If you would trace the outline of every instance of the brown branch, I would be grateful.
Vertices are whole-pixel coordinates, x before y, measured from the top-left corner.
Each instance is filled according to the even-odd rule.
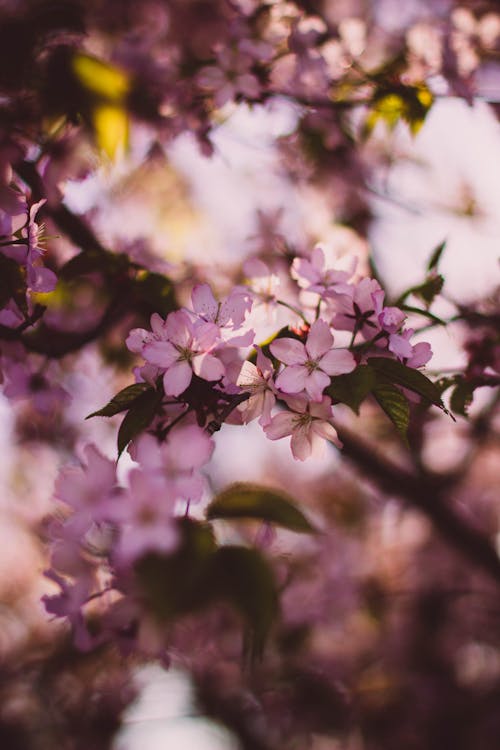
[[[444,540],[472,564],[481,569],[500,585],[500,558],[488,537],[469,523],[446,499],[442,482],[435,478],[424,476],[417,476],[388,460],[370,445],[361,439],[346,428],[342,427],[337,430],[339,437],[343,444],[343,454],[357,466],[362,472],[373,480],[381,490],[398,496],[424,513]]]

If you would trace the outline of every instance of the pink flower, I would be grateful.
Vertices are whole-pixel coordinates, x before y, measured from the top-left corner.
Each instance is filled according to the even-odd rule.
[[[132,458],[138,462],[144,470],[150,473],[156,473],[164,478],[169,495],[177,499],[181,499],[192,502],[199,501],[203,493],[205,483],[203,478],[198,471],[210,458],[214,449],[214,442],[205,431],[196,425],[183,425],[175,428],[169,433],[166,441],[160,444],[151,434],[143,434],[132,447],[130,451]]]
[[[252,305],[252,300],[248,292],[243,289],[234,289],[224,301],[218,302],[208,284],[200,284],[195,286],[192,292],[192,303],[194,312],[204,321],[218,326],[223,340],[233,346],[247,346],[252,343],[254,336],[254,331],[249,331],[239,336],[233,336],[227,332],[240,329]]]
[[[316,245],[311,253],[310,260],[303,258],[295,258],[292,265],[292,275],[298,282],[300,286],[310,292],[314,292],[324,297],[332,296],[333,290],[340,285],[344,285],[353,275],[356,263],[355,257],[350,271],[341,271],[326,267],[325,262],[325,255],[321,245]]]
[[[287,366],[276,379],[276,386],[286,393],[299,393],[305,389],[309,396],[315,401],[320,402],[325,387],[329,385],[331,376],[350,372],[357,366],[353,356],[347,349],[333,349],[334,338],[327,323],[320,318],[312,325],[305,345],[296,339],[288,338],[276,339],[270,346],[271,353]]]
[[[187,312],[179,310],[169,314],[165,322],[164,331],[165,340],[156,340],[146,344],[143,349],[143,356],[148,362],[157,366],[164,370],[163,382],[165,395],[177,396],[184,392],[191,382],[193,372],[202,379],[209,381],[218,381],[224,376],[225,368],[221,361],[209,353],[217,343],[219,332],[218,327],[213,323],[202,322],[197,324],[191,320]]]
[[[269,424],[271,417],[271,411],[276,401],[276,390],[273,382],[274,370],[271,362],[258,347],[256,365],[248,361],[244,362],[236,384],[243,390],[250,393],[250,397],[237,408],[242,412],[243,421],[247,423],[260,416],[259,423],[263,426]]]
[[[326,439],[341,447],[336,431],[330,421],[332,413],[330,397],[324,396],[320,403],[312,402],[301,396],[286,399],[293,411],[283,411],[274,416],[264,430],[269,439],[276,440],[291,434],[291,447],[294,458],[302,461],[309,457],[313,451],[318,449],[321,444],[320,439]]]
[[[69,403],[71,398],[67,391],[60,385],[52,382],[45,375],[32,371],[29,367],[27,362],[11,362],[7,361],[4,365],[4,371],[6,379],[6,384],[4,388],[4,394],[10,399],[29,399],[34,409],[42,414],[47,415],[56,413]]]
[[[198,84],[203,88],[213,92],[215,105],[220,108],[239,94],[254,100],[260,96],[261,88],[259,81],[251,71],[254,61],[249,53],[237,49],[222,48],[216,51],[217,65],[203,67],[197,77]]]
[[[114,521],[119,529],[119,538],[114,551],[120,564],[129,565],[148,552],[155,551],[166,553],[172,552],[176,548],[178,541],[178,532],[173,511],[174,507],[174,499],[169,493],[169,489],[164,477],[157,473],[144,472],[138,468],[129,473],[129,489],[120,496],[120,502],[115,505],[115,512],[109,514],[109,520]]]
[[[89,529],[93,522],[102,520],[106,517],[108,504],[107,502],[113,493],[116,485],[116,472],[115,463],[103,456],[94,444],[90,444],[85,447],[84,452],[86,464],[82,467],[70,466],[62,469],[56,482],[55,497],[73,508],[76,512],[71,521],[75,535],[83,534]]]
[[[376,310],[380,300],[376,295],[382,291],[378,282],[370,278],[363,278],[358,284],[347,284],[334,293],[332,302],[335,312],[331,322],[333,327],[339,330],[360,331],[366,339],[372,338],[382,329]]]
[[[139,328],[131,330],[126,340],[126,344],[130,351],[137,353],[141,353],[146,345],[154,341],[158,341],[165,340],[166,337],[165,322],[158,313],[154,313],[150,318],[151,331]]]

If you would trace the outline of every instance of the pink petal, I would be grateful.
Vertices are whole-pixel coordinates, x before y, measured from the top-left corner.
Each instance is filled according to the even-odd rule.
[[[222,362],[214,356],[209,354],[198,356],[193,360],[193,368],[196,374],[203,379],[209,381],[216,381],[221,379],[225,373],[225,368]]]
[[[321,402],[324,389],[330,384],[330,380],[329,376],[319,370],[315,370],[307,376],[305,384],[305,389],[311,398],[312,399],[317,402]]]
[[[235,290],[229,296],[222,304],[219,315],[219,325],[226,325],[230,320],[235,328],[239,327],[245,319],[246,313],[250,311],[252,306],[252,301],[248,293]]]
[[[316,420],[312,424],[312,429],[316,434],[325,439],[333,443],[339,447],[342,447],[342,444],[339,439],[337,433],[335,429],[330,423],[324,421]]]
[[[186,361],[180,361],[173,364],[165,373],[163,379],[164,390],[166,395],[177,396],[184,392],[191,382],[192,376],[192,369]]]
[[[276,380],[276,386],[285,393],[299,393],[304,390],[308,375],[305,367],[298,365],[291,365],[293,366],[286,367]]]
[[[431,358],[433,354],[430,344],[426,342],[419,342],[413,346],[412,356],[407,361],[407,366],[415,368],[420,367],[426,364]]]
[[[182,310],[178,310],[169,314],[166,320],[165,329],[168,338],[172,343],[184,348],[189,348],[192,341],[192,335],[193,325],[187,313]]]
[[[305,346],[298,340],[290,338],[281,338],[271,342],[270,349],[273,355],[282,362],[287,365],[302,364],[306,362],[308,358]]]
[[[409,341],[403,336],[398,334],[391,334],[389,337],[388,349],[400,359],[407,359],[411,357],[413,352],[413,348]]]
[[[264,429],[266,435],[269,439],[274,440],[280,439],[291,434],[294,427],[294,420],[296,419],[296,415],[290,412],[281,412],[272,418],[270,422]]]
[[[211,322],[198,321],[194,325],[193,331],[194,339],[193,348],[197,351],[208,351],[213,348],[215,344],[220,337],[220,331],[219,326]]]
[[[316,360],[322,355],[332,348],[334,340],[328,325],[324,320],[318,319],[311,327],[306,344],[306,349],[311,359]]]
[[[187,425],[174,428],[168,437],[167,451],[179,471],[186,471],[203,466],[210,458],[214,449],[214,443],[206,432],[196,425]]]
[[[292,432],[291,444],[291,448],[294,458],[303,461],[307,459],[311,455],[312,449],[312,441],[308,429],[302,426]]]
[[[219,309],[219,305],[215,298],[209,284],[197,284],[193,289],[191,297],[193,309],[196,313],[205,319],[212,322],[216,321]]]
[[[170,342],[164,341],[154,341],[145,345],[142,353],[146,361],[163,368],[171,367],[179,358],[179,352]]]
[[[353,354],[346,349],[332,349],[321,358],[318,363],[319,367],[326,373],[331,376],[348,373],[355,369],[356,363]]]

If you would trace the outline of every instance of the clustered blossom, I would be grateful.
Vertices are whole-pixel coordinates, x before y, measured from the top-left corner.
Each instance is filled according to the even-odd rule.
[[[199,502],[206,486],[201,470],[210,458],[214,445],[209,435],[196,425],[188,424],[173,429],[165,443],[161,443],[152,435],[144,434],[130,446],[130,453],[138,465],[129,472],[127,488],[118,484],[115,463],[103,456],[94,444],[85,446],[83,465],[62,468],[56,483],[55,496],[67,509],[65,520],[52,522],[49,533],[53,541],[51,568],[45,573],[60,589],[59,593],[44,597],[47,611],[58,617],[66,617],[73,627],[77,645],[85,650],[113,636],[113,629],[92,636],[88,627],[86,609],[99,602],[104,605],[115,630],[129,626],[129,608],[122,605],[131,585],[134,563],[149,552],[165,554],[175,552],[179,539],[176,519],[185,512],[186,502]]]
[[[296,258],[291,265],[288,282],[296,281],[296,305],[273,296],[273,310],[283,305],[291,315],[294,311],[303,318],[302,329],[296,329],[290,324],[264,348],[256,346],[254,358],[245,358],[256,334],[248,324],[257,320],[252,311],[253,307],[262,308],[262,294],[250,288],[237,287],[222,301],[217,300],[208,284],[194,286],[191,298],[191,307],[172,312],[164,320],[156,314],[151,317],[151,330],[133,329],[127,340],[128,349],[143,356],[146,364],[136,372],[139,379],[154,384],[161,378],[164,396],[163,429],[168,431],[169,425],[194,410],[200,425],[217,424],[217,430],[226,419],[248,422],[257,418],[268,436],[275,440],[281,433],[271,426],[283,422],[283,413],[274,413],[274,409],[284,409],[288,412],[287,425],[294,425],[287,434],[295,435],[300,426],[301,440],[292,439],[292,454],[303,461],[319,441],[312,441],[311,435],[321,435],[335,442],[331,396],[325,393],[333,377],[350,373],[371,354],[394,357],[411,368],[426,364],[431,355],[430,346],[423,342],[413,345],[410,340],[415,331],[404,328],[405,313],[396,307],[384,305],[384,292],[376,280],[368,278],[354,279],[355,259],[348,262],[348,271],[332,267],[326,262],[323,246],[316,246],[309,257]],[[352,334],[349,346],[336,346],[335,331],[346,331]],[[246,267],[270,274],[265,263],[256,258],[246,262]],[[300,297],[303,292],[314,298],[313,313],[308,306],[300,310]],[[200,393],[212,405],[204,410],[199,404]]]
[[[249,324],[254,304],[260,306],[263,298],[249,287],[237,287],[225,298],[218,300],[207,283],[193,287],[190,307],[175,310],[163,318],[157,312],[151,316],[150,329],[133,329],[126,340],[128,348],[145,361],[136,371],[137,382],[158,395],[158,409],[147,430],[133,437],[128,452],[137,465],[130,471],[126,488],[117,483],[115,465],[92,445],[86,447],[83,465],[63,469],[56,484],[55,497],[70,509],[64,521],[52,523],[53,555],[48,577],[60,587],[60,593],[46,598],[47,610],[57,616],[65,616],[73,625],[77,642],[84,649],[106,638],[106,628],[97,636],[91,636],[87,624],[90,611],[102,605],[108,617],[108,629],[128,628],[130,618],[141,619],[141,606],[134,598],[133,572],[135,564],[150,552],[165,555],[174,553],[179,543],[178,518],[205,497],[208,489],[202,471],[215,449],[212,434],[226,421],[243,425],[256,418],[270,441],[289,437],[293,458],[303,461],[327,442],[341,446],[334,424],[335,376],[347,376],[372,353],[396,358],[412,367],[425,363],[431,354],[428,344],[411,345],[412,330],[404,328],[405,314],[395,306],[384,306],[384,293],[377,281],[367,278],[353,279],[355,261],[351,262],[347,271],[328,266],[322,247],[316,247],[309,258],[297,258],[291,265],[285,287],[296,282],[294,299],[282,300],[274,296],[274,306],[285,309],[291,319],[269,342],[251,349],[256,334]],[[300,307],[303,291],[316,297],[313,307]],[[351,333],[350,345],[336,343],[343,330]],[[256,259],[249,264],[260,271],[266,266]]]

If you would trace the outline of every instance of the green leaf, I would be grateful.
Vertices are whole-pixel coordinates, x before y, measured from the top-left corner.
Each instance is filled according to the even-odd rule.
[[[245,620],[247,649],[252,658],[261,655],[271,626],[278,613],[278,597],[272,569],[258,550],[235,546],[217,548],[210,525],[189,519],[179,519],[178,524],[180,539],[179,547],[170,555],[151,553],[146,555],[136,563],[135,570],[142,598],[149,611],[161,621],[173,621],[187,614],[198,612],[222,601],[228,602]]]
[[[468,417],[468,409],[472,402],[474,391],[474,385],[470,383],[460,380],[456,385],[451,394],[450,401],[450,407],[452,411],[465,417]]]
[[[314,528],[289,497],[284,492],[248,483],[239,482],[231,485],[215,497],[208,507],[206,513],[208,519],[258,519],[276,524],[297,532],[308,533],[314,532]]]
[[[447,242],[445,239],[443,242],[439,244],[433,252],[430,259],[427,267],[427,271],[430,272],[437,268],[442,254],[446,246]]]
[[[118,448],[119,457],[123,451],[131,440],[133,439],[150,425],[160,406],[162,398],[162,393],[153,389],[145,391],[142,395],[137,397],[122,422],[119,429],[117,442]]]
[[[407,431],[409,423],[410,414],[409,405],[407,400],[401,391],[389,383],[379,382],[373,392],[374,397],[383,410],[395,426],[407,445]]]
[[[161,621],[171,620],[188,613],[199,611],[216,598],[216,592],[210,582],[210,566],[211,560],[217,549],[212,530],[208,524],[198,522],[188,518],[182,518],[177,523],[180,538],[178,547],[171,555],[162,555],[158,553],[147,554],[136,563],[135,571],[139,581],[141,593],[150,612]]]
[[[209,584],[216,597],[227,601],[243,616],[247,627],[245,649],[251,660],[261,657],[269,631],[278,613],[278,597],[272,570],[264,558],[257,550],[234,546],[224,546],[219,548],[211,560],[209,575]]]
[[[347,405],[357,414],[359,413],[359,407],[363,401],[373,389],[376,383],[375,372],[369,365],[359,365],[350,373],[332,377],[331,384],[325,391],[334,401],[338,401]]]
[[[416,369],[408,367],[396,360],[382,357],[370,357],[367,362],[379,373],[383,375],[392,383],[400,385],[418,394],[428,401],[446,411],[442,402],[440,391],[435,384],[426,377],[423,373]]]
[[[88,415],[86,419],[96,416],[110,417],[115,415],[130,408],[137,398],[143,394],[148,390],[153,390],[149,384],[145,383],[137,383],[126,387],[119,392],[109,401],[107,405],[96,411]]]
[[[414,286],[408,289],[400,296],[396,302],[396,306],[401,306],[404,301],[408,296],[413,295],[421,299],[429,306],[431,305],[434,299],[441,291],[444,283],[444,278],[440,275],[433,275],[428,277],[422,284]]]

